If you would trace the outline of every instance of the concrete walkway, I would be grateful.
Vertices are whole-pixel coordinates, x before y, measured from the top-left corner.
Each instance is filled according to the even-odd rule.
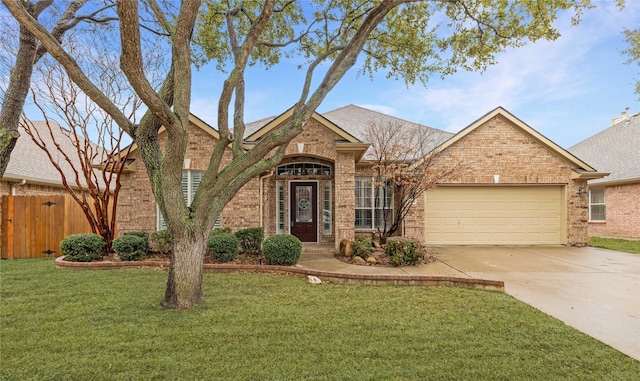
[[[505,282],[505,292],[632,357],[640,361],[640,255],[587,247],[581,248],[558,246],[539,246],[535,247],[446,247],[437,258],[459,271],[474,278],[501,280]]]
[[[303,253],[300,258],[297,264],[298,267],[320,271],[344,274],[388,275],[397,276],[437,276],[463,278],[472,278],[471,276],[448,265],[440,261],[426,265],[418,266],[396,267],[366,266],[354,265],[343,262],[337,259],[334,254],[326,253]],[[491,278],[482,278],[486,280]]]

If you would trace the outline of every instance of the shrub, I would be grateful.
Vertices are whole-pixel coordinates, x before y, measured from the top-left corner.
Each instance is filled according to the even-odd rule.
[[[209,237],[220,234],[232,234],[232,232],[231,228],[227,227],[223,227],[225,228],[219,228],[215,229],[211,232]]]
[[[353,241],[352,248],[352,257],[358,256],[362,258],[362,259],[366,259],[370,256],[372,252],[373,246],[372,240],[364,237],[358,237]]]
[[[238,239],[240,243],[240,252],[245,253],[254,253],[258,254],[261,253],[261,248],[264,237],[264,232],[262,227],[253,227],[239,230],[234,234]]]
[[[418,264],[423,258],[423,254],[421,246],[418,242],[404,238],[389,238],[386,243],[385,248],[385,253],[389,258],[391,264],[396,267],[401,266]]]
[[[61,241],[60,245],[61,253],[65,256],[65,260],[77,262],[89,262],[101,258],[104,245],[104,240],[100,235],[88,233],[68,235]]]
[[[238,239],[235,235],[226,233],[215,234],[210,237],[207,242],[207,249],[215,259],[223,263],[231,261],[235,258],[238,253],[238,249],[239,243]]]
[[[271,265],[284,265],[288,266],[296,264],[300,256],[302,248],[302,244],[299,239],[292,235],[286,234],[277,234],[267,238],[264,242],[263,247],[263,253],[267,261]]]
[[[115,252],[117,253],[121,260],[128,261],[136,261],[142,259],[146,255],[148,247],[148,242],[138,235],[129,234],[125,234],[113,240],[112,246]]]
[[[149,245],[149,234],[148,232],[138,231],[130,231],[132,232],[127,232],[122,235],[129,235],[139,237],[143,239],[145,243],[146,247],[145,248],[145,252],[148,252],[150,248]]]
[[[150,247],[153,251],[158,252],[162,254],[166,254],[171,251],[172,245],[172,238],[170,232],[167,230],[162,230],[160,231],[152,232],[150,235]]]

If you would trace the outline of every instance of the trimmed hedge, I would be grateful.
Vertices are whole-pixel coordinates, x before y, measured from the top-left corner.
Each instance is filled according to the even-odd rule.
[[[236,231],[235,235],[238,239],[240,243],[240,252],[242,253],[261,254],[261,248],[264,237],[264,231],[262,227],[254,227],[252,228],[247,228]]]
[[[385,253],[389,258],[392,265],[396,267],[408,265],[416,265],[423,259],[424,255],[420,243],[410,239],[399,237],[401,238],[389,238],[386,243],[385,248]]]
[[[219,228],[215,229],[210,233],[209,237],[220,234],[232,234],[232,232],[231,228],[227,227],[223,227],[225,228]]]
[[[60,247],[61,251],[67,261],[82,262],[90,262],[101,258],[103,249],[105,244],[102,236],[90,233],[83,233],[66,236],[61,242]]]
[[[162,254],[166,254],[170,252],[172,248],[172,236],[168,230],[162,230],[160,231],[152,232],[149,238],[149,242],[151,250],[158,252]]]
[[[122,261],[136,261],[142,259],[147,254],[149,243],[143,238],[138,235],[132,234],[125,234],[115,239],[111,245]]]
[[[223,263],[230,262],[237,256],[238,252],[239,240],[235,235],[226,233],[212,235],[207,242],[207,249],[215,259]]]
[[[301,241],[295,236],[287,234],[277,234],[267,238],[263,244],[263,253],[267,262],[271,265],[279,265],[290,266],[296,264],[300,257],[302,246]]]
[[[150,250],[149,241],[149,234],[148,232],[140,231],[131,231],[123,234],[124,235],[129,235],[139,237],[143,239],[145,243],[146,247],[145,248],[145,252],[147,252]]]

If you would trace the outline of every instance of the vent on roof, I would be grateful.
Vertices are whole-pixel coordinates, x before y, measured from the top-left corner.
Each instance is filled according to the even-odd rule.
[[[625,111],[622,112],[621,115],[612,119],[611,124],[612,126],[622,121],[627,120],[628,122],[629,118],[629,107],[627,107],[626,106]]]

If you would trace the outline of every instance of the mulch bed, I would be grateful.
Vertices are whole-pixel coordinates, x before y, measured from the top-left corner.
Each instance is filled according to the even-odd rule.
[[[239,254],[234,260],[226,263],[230,264],[253,265],[266,265],[267,261],[262,254]],[[392,267],[388,256],[384,254],[384,249],[379,247],[374,247],[371,256],[376,259],[376,264],[367,263],[368,266],[387,267]],[[425,253],[424,258],[419,264],[426,264],[436,262],[437,258],[433,255],[441,252],[435,248],[424,248]],[[144,257],[143,261],[150,261],[167,262],[171,259],[169,254],[152,253]],[[224,263],[214,259],[211,255],[207,254],[204,259],[204,264],[219,264]],[[346,263],[353,264],[353,258],[336,255],[336,258]],[[114,254],[97,261],[110,261],[115,262],[120,261]]]

